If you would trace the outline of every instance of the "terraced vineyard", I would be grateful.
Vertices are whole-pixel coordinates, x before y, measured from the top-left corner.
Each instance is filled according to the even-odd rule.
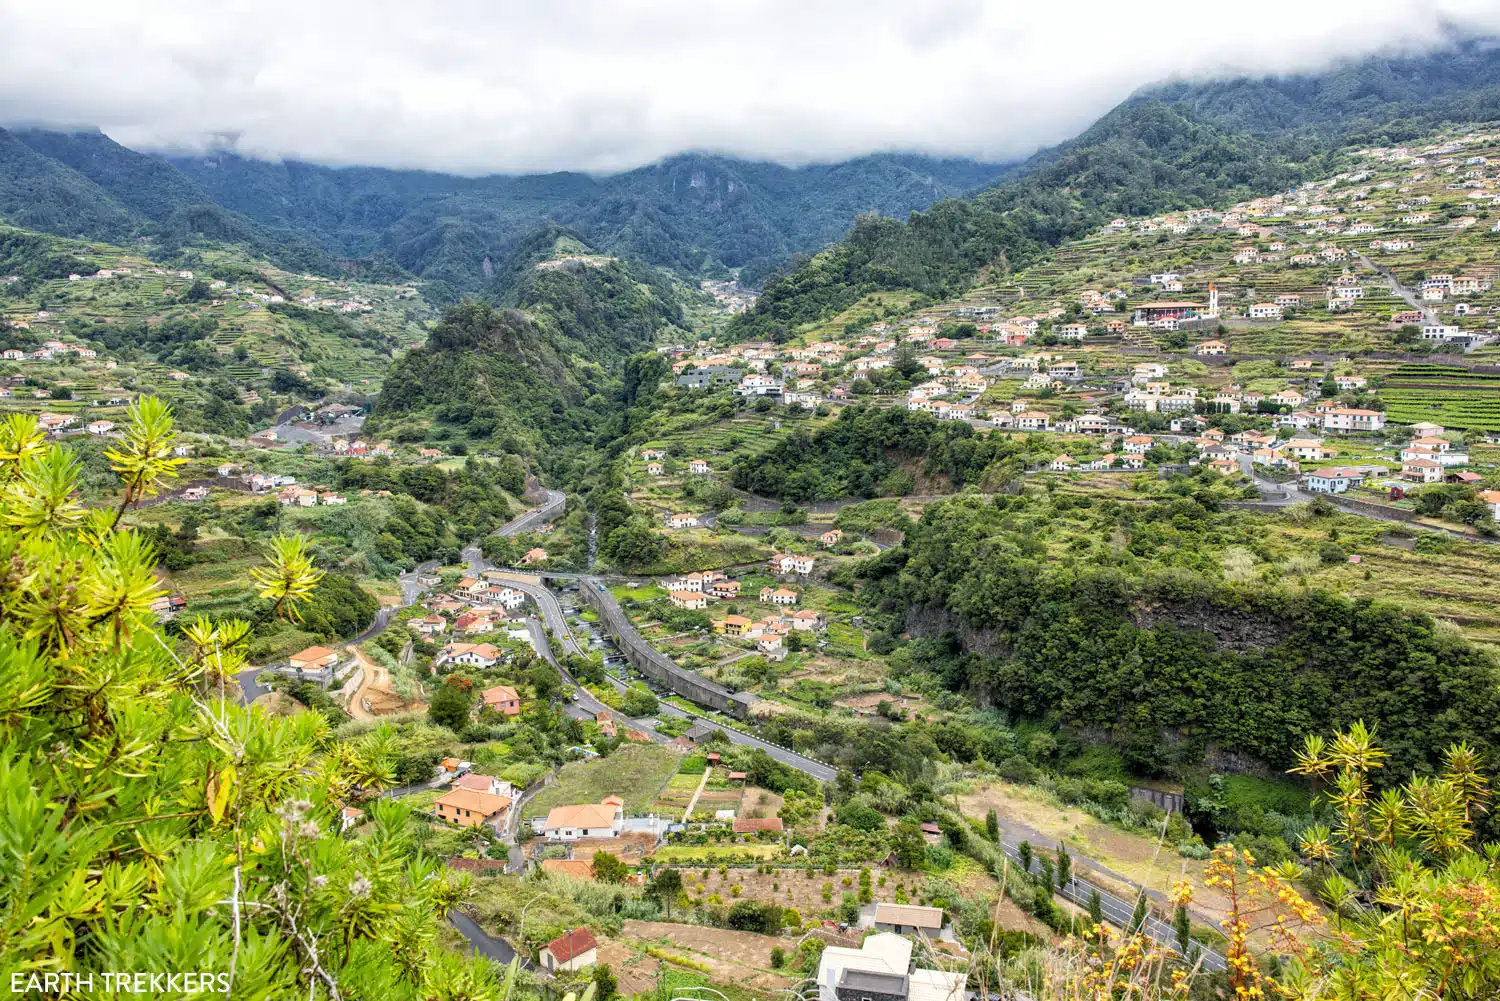
[[[292,274],[230,248],[195,249],[170,266],[129,247],[31,234],[82,263],[80,276],[9,286],[0,302],[0,325],[13,320],[24,333],[0,346],[32,348],[39,339],[56,338],[97,349],[98,360],[73,358],[0,363],[0,374],[30,376],[43,386],[71,389],[73,401],[34,398],[28,393],[14,393],[7,407],[118,419],[114,408],[91,405],[94,400],[154,393],[175,402],[200,403],[211,396],[230,400],[215,383],[224,380],[243,393],[254,388],[263,400],[271,396],[271,379],[277,370],[289,370],[324,389],[375,392],[394,352],[423,339],[431,310],[413,288]],[[117,354],[106,342],[109,331],[182,322],[197,322],[212,328],[201,341],[207,358],[172,358],[175,343],[130,344],[131,351]],[[213,279],[221,271],[234,281]]]
[[[1385,401],[1388,415],[1392,420],[1404,423],[1430,421],[1453,427],[1491,431],[1500,430],[1500,373],[1475,372],[1454,366],[1426,364],[1409,364],[1397,367],[1386,378],[1379,397]]]
[[[690,425],[674,429],[651,440],[654,447],[665,447],[684,458],[730,453],[758,455],[773,447],[794,430],[803,429],[811,434],[821,422],[817,419],[783,420],[773,413],[766,415],[748,412],[705,426],[695,419]]]

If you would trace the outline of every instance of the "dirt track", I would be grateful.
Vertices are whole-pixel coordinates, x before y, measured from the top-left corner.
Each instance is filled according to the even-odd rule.
[[[394,691],[388,671],[363,653],[357,646],[352,651],[362,670],[362,686],[350,700],[348,708],[352,717],[361,720],[369,720],[420,706],[406,704]]]

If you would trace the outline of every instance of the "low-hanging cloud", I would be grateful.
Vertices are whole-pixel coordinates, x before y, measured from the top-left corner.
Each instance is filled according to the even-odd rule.
[[[95,126],[135,148],[198,148],[231,135],[241,153],[327,163],[417,167],[467,173],[626,169],[689,149],[790,162],[827,161],[884,149],[1009,159],[1067,137],[1136,88],[1165,78],[1310,71],[1375,52],[1421,52],[1460,34],[1500,33],[1500,5],[1493,0],[1274,0],[1248,5],[1169,0],[1146,4],[1083,0],[1032,3],[973,0],[432,0],[261,0],[211,5],[194,0],[76,0],[65,7],[28,0],[0,0],[0,120]]]

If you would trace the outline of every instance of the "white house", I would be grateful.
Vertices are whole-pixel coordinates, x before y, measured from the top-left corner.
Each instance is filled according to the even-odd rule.
[[[1038,411],[1023,411],[1015,416],[1015,427],[1020,430],[1047,430],[1050,426],[1050,418],[1046,413]]]
[[[585,804],[554,807],[545,818],[533,821],[533,831],[554,840],[571,842],[583,838],[605,838],[618,837],[624,828],[623,800],[616,796],[611,796],[597,804]]]
[[[1326,431],[1373,431],[1382,430],[1386,424],[1386,415],[1382,412],[1364,409],[1350,408],[1336,408],[1323,415],[1323,426]]]
[[[1303,486],[1311,492],[1330,494],[1344,493],[1353,487],[1358,486],[1365,480],[1365,474],[1360,470],[1349,468],[1331,468],[1309,472],[1305,477]]]
[[[1421,327],[1421,335],[1423,339],[1437,341],[1448,341],[1466,336],[1462,328],[1456,325],[1440,324],[1426,324]]]
[[[797,574],[805,576],[813,572],[815,561],[813,557],[794,554],[778,554],[773,556],[769,562],[772,569],[776,572],[786,574]]]
[[[545,944],[539,952],[539,962],[544,969],[555,972],[578,970],[596,963],[598,943],[588,928],[579,927]]]

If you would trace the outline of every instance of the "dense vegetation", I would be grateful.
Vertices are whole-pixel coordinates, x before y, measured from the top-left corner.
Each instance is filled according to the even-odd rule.
[[[58,252],[46,237],[7,228],[0,231],[0,274],[18,276],[21,280],[20,284],[62,278],[88,267],[83,261],[71,255]],[[22,292],[23,288],[14,288],[14,295]]]
[[[1036,155],[1016,171],[1017,177],[968,201],[945,201],[903,223],[885,219],[862,219],[845,240],[794,271],[770,281],[754,309],[738,318],[730,332],[738,336],[784,338],[797,326],[836,315],[873,291],[910,289],[934,297],[947,297],[971,283],[986,267],[1004,272],[1036,262],[1045,248],[1082,235],[1117,216],[1150,215],[1168,210],[1228,204],[1247,196],[1280,189],[1307,176],[1326,172],[1329,161],[1323,147],[1311,142],[1275,143],[1219,128],[1184,107],[1156,101],[1134,101],[1118,107],[1074,140]]]
[[[448,311],[422,347],[399,359],[386,381],[366,429],[372,434],[393,436],[398,441],[434,441],[467,451],[472,442],[539,461],[554,482],[577,490],[601,469],[590,457],[593,449],[614,447],[624,428],[624,411],[643,390],[653,390],[667,368],[651,347],[657,336],[683,322],[681,307],[662,273],[618,260],[566,261],[554,267],[535,267],[565,241],[587,250],[559,230],[538,233],[520,262],[497,275],[491,291],[502,307],[470,300]]]
[[[87,512],[72,498],[78,469],[67,449],[45,443],[32,418],[15,414],[0,425],[0,547],[5,556],[6,582],[0,592],[0,792],[6,804],[0,830],[0,966],[17,973],[137,971],[192,977],[186,992],[276,997],[321,995],[447,998],[486,996],[496,979],[487,966],[435,946],[442,918],[469,887],[420,851],[401,805],[372,799],[392,781],[396,747],[389,729],[336,745],[321,714],[279,718],[223,700],[223,681],[245,667],[246,623],[195,621],[177,643],[155,631],[150,605],[158,594],[150,545],[136,531],[118,529],[109,512]],[[153,398],[142,401],[111,462],[126,488],[124,505],[155,492],[174,471],[172,415]],[[321,581],[298,540],[279,539],[271,563],[255,571],[261,594],[280,617],[292,618]],[[367,838],[341,837],[340,810],[364,802],[371,822]]]
[[[996,165],[914,156],[878,155],[834,165],[793,167],[690,154],[605,179],[566,173],[539,176],[466,178],[419,171],[322,167],[288,160],[274,163],[224,153],[174,158],[134,153],[97,132],[64,133],[27,129],[0,133],[0,213],[18,225],[63,235],[116,240],[150,234],[169,249],[200,240],[242,243],[287,268],[356,274],[368,280],[395,280],[404,272],[426,279],[429,298],[447,304],[484,289],[494,268],[514,253],[526,235],[552,222],[568,225],[601,250],[694,274],[728,276],[727,268],[744,268],[746,280],[755,280],[799,252],[815,250],[840,236],[861,210],[899,215],[981,187],[1001,171]]]
[[[1335,137],[1352,143],[1386,145],[1414,139],[1445,123],[1493,121],[1500,117],[1500,53],[1491,45],[1469,43],[1454,46],[1436,56],[1377,57],[1346,64],[1324,73],[1190,83],[1183,81],[1152,89],[1142,96],[1184,104],[1223,127],[1259,134],[1275,134],[1293,130],[1315,137]]]
[[[586,398],[604,388],[605,374],[597,367],[571,365],[533,318],[517,310],[499,310],[472,300],[450,310],[433,330],[426,345],[399,359],[388,377],[366,428],[370,434],[391,436],[398,440],[462,441],[467,439],[492,441],[505,451],[535,454],[544,442],[574,442],[587,434],[599,414],[583,405]]]
[[[60,235],[123,242],[138,235],[155,238],[165,257],[187,244],[199,242],[239,244],[290,269],[335,273],[340,269],[334,257],[291,231],[265,227],[216,203],[208,194],[162,159],[130,151],[95,131],[63,133],[32,129],[0,131],[0,215],[15,225]]]
[[[1202,502],[1191,497],[1142,509],[1117,504],[1073,514],[1092,520],[1100,537],[1124,538],[1124,550],[1102,543],[1077,551],[1083,562],[1050,560],[1035,533],[1036,518],[1054,515],[1028,498],[998,498],[993,504],[974,497],[931,506],[901,547],[865,563],[867,597],[913,635],[933,637],[914,660],[917,667],[1016,715],[1107,735],[1135,768],[1147,771],[1192,767],[1219,750],[1233,750],[1279,766],[1289,763],[1289,746],[1297,735],[1342,726],[1361,718],[1379,727],[1399,770],[1434,768],[1447,741],[1464,738],[1487,754],[1500,748],[1500,701],[1494,657],[1421,615],[1379,601],[1351,600],[1317,590],[1293,590],[1221,582],[1208,573],[1153,560],[1170,535],[1180,534],[1184,561],[1207,546],[1188,537],[1210,519]]]
[[[978,434],[968,422],[940,421],[927,414],[899,408],[855,407],[844,408],[835,422],[812,433],[799,430],[760,456],[742,456],[731,471],[733,485],[753,493],[796,500],[827,500],[913,493],[917,486],[914,471],[956,488],[983,481],[992,485],[1005,482],[1026,468],[1029,451],[1027,438]]]

